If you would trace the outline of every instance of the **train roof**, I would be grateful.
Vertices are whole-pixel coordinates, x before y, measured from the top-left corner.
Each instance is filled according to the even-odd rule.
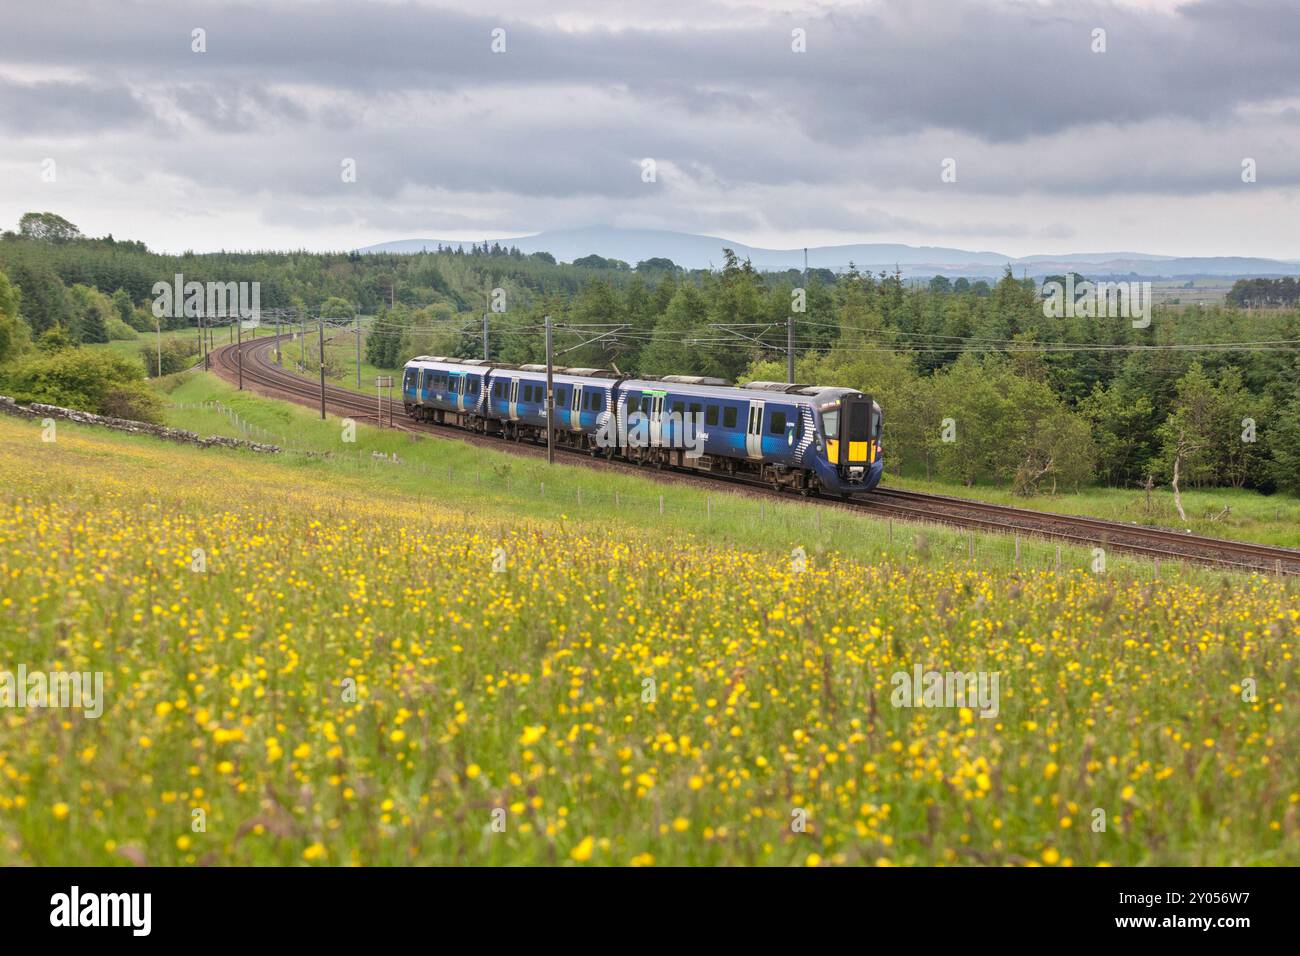
[[[553,380],[565,383],[597,381],[604,385],[620,380],[621,387],[649,391],[671,390],[675,394],[743,401],[779,396],[786,397],[791,404],[805,404],[828,405],[847,395],[863,394],[856,389],[770,381],[752,381],[739,386],[725,379],[706,376],[675,375],[651,376],[624,379],[618,373],[604,369],[554,366],[552,370]],[[515,365],[484,360],[439,356],[416,356],[405,364],[465,371],[518,371],[545,377],[546,368],[544,364]]]
[[[487,361],[480,359],[463,359],[451,357],[425,355],[413,357],[405,365],[468,372],[479,372],[500,371],[509,372],[520,371],[545,377],[546,368],[545,364],[530,364],[518,365]],[[603,384],[610,384],[621,377],[617,373],[599,369],[554,366],[552,371],[553,379],[566,384],[577,382],[599,382]]]
[[[831,386],[822,386],[769,382],[751,382],[741,386],[731,384],[717,385],[711,383],[697,384],[691,381],[692,376],[666,376],[659,378],[646,378],[630,379],[623,382],[621,387],[646,391],[670,391],[675,394],[738,401],[784,398],[791,404],[815,404],[821,406],[838,400],[845,395],[863,394],[854,389]]]

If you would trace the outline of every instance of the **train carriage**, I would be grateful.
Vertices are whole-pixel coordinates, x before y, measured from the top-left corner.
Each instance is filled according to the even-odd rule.
[[[625,377],[603,369],[552,369],[556,443],[658,467],[677,467],[740,476],[804,494],[823,492],[847,496],[873,490],[883,474],[881,408],[871,397],[852,389],[754,381],[740,387],[724,380],[697,376]],[[422,356],[408,363],[402,380],[406,413],[420,419],[458,425],[516,440],[546,441],[546,366],[514,366],[475,360]]]

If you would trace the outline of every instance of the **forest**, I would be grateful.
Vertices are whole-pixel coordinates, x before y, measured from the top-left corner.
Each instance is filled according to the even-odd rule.
[[[1128,487],[1170,482],[1176,469],[1184,487],[1225,486],[1300,492],[1300,314],[1293,280],[1239,280],[1222,306],[1158,304],[1148,328],[1115,317],[1046,317],[1039,282],[1007,271],[997,282],[936,278],[927,284],[860,270],[762,273],[726,249],[721,270],[683,270],[665,258],[628,264],[593,253],[571,264],[491,243],[411,254],[285,251],[160,254],[135,241],[84,237],[73,224],[52,213],[28,213],[15,230],[0,234],[0,385],[8,394],[44,395],[85,373],[78,347],[194,324],[193,317],[155,319],[150,305],[155,282],[258,282],[263,308],[344,320],[367,315],[367,359],[379,367],[396,368],[415,353],[481,357],[485,313],[491,359],[511,363],[544,361],[543,321],[555,323],[557,365],[610,368],[631,374],[703,374],[738,380],[786,380],[787,321],[793,314],[797,381],[856,387],[875,396],[884,409],[886,454],[891,469],[964,483],[998,483],[1026,495],[1093,484]],[[110,395],[91,387],[82,402],[148,403],[140,370],[116,368]]]

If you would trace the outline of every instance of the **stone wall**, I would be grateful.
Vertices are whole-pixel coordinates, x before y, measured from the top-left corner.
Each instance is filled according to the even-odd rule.
[[[24,406],[7,396],[0,396],[0,413],[31,419],[62,419],[137,434],[141,434],[202,447],[222,447],[243,449],[265,454],[278,454],[283,450],[276,445],[218,436],[201,437],[195,432],[142,422],[105,416],[82,411],[37,403]]]

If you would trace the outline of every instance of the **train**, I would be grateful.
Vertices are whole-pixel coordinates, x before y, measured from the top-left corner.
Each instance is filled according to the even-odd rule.
[[[631,376],[596,368],[552,367],[555,445],[657,468],[679,468],[738,477],[802,495],[828,494],[847,498],[872,491],[882,478],[882,409],[871,396],[850,388],[757,381],[740,386],[720,378],[687,375]],[[418,356],[405,363],[401,387],[404,412],[415,420],[456,426],[516,442],[545,442],[547,420],[546,365],[518,365],[442,356]]]

